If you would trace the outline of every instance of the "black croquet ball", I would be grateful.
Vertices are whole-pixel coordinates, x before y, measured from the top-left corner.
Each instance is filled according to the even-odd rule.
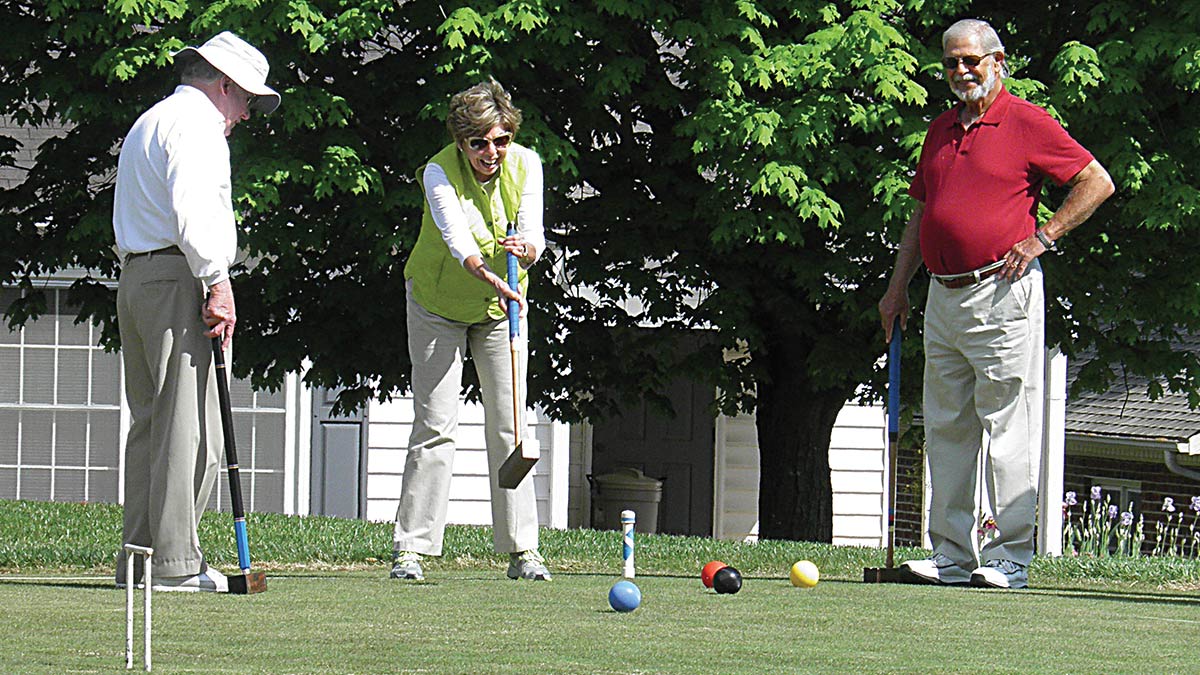
[[[742,578],[739,571],[732,567],[727,566],[717,571],[713,577],[713,587],[716,592],[720,594],[736,594],[741,590],[742,584]]]

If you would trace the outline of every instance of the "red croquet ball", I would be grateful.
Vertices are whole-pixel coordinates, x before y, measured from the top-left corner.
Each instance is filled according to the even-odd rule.
[[[702,569],[701,574],[701,578],[703,585],[707,588],[712,588],[713,584],[713,578],[717,571],[728,566],[727,564],[721,561],[715,560],[706,564]]]

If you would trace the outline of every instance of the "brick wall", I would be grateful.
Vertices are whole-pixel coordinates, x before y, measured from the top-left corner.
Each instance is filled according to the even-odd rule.
[[[1184,513],[1184,530],[1197,515],[1190,508],[1191,498],[1200,494],[1200,483],[1171,472],[1160,457],[1150,457],[1144,452],[1142,459],[1100,457],[1070,454],[1065,458],[1064,475],[1064,491],[1074,491],[1081,503],[1088,499],[1092,485],[1110,483],[1135,484],[1141,493],[1136,515],[1144,518],[1143,533],[1145,537],[1143,551],[1148,554],[1154,549],[1156,525],[1164,521],[1167,514],[1161,509],[1165,496],[1174,499],[1177,513]],[[896,546],[921,546],[921,516],[923,489],[923,453],[919,446],[902,443],[898,457],[898,472],[896,534]],[[1184,466],[1200,471],[1200,463],[1185,461]],[[1129,508],[1128,504],[1119,504],[1119,510],[1124,511]],[[1073,513],[1080,513],[1077,506]]]

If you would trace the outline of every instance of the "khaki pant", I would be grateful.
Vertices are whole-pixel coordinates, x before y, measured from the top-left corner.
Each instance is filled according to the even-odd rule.
[[[979,562],[1002,559],[1028,566],[1034,554],[1034,530],[1041,451],[1043,410],[1044,304],[1041,267],[1035,261],[1022,278],[1013,283],[994,278],[960,289],[949,289],[931,281],[924,322],[925,370],[924,399],[926,446],[931,485],[929,528],[933,548],[968,570],[976,568],[976,490],[981,458],[998,536],[979,551]],[[980,447],[986,432],[987,446]]]
[[[223,444],[210,341],[200,314],[204,290],[181,255],[152,254],[131,259],[120,273],[117,302],[126,393],[131,419],[125,450],[123,542],[154,547],[154,577],[190,576],[201,572],[202,558],[196,529],[217,477]],[[123,581],[124,551],[120,551],[117,580]]]
[[[502,554],[536,549],[538,541],[535,493],[532,478],[525,479],[514,491],[498,488],[496,473],[514,446],[511,360],[507,320],[467,324],[446,319],[426,311],[414,301],[410,290],[407,301],[407,323],[415,417],[409,443],[394,531],[395,551],[411,551],[425,555],[441,555],[448,508],[462,378],[462,363],[468,345],[478,374],[485,415],[485,438],[488,460],[495,551]],[[526,353],[524,340],[518,340],[520,374],[525,374]],[[520,406],[524,409],[525,397],[522,383]],[[522,320],[521,330],[524,335],[527,326]]]

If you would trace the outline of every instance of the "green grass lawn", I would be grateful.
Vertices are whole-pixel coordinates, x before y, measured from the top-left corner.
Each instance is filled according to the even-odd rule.
[[[1038,559],[1031,570],[1031,590],[1013,592],[860,583],[862,566],[879,566],[880,551],[794,542],[732,543],[685,537],[641,536],[637,553],[643,604],[632,614],[617,614],[607,606],[607,590],[620,576],[618,532],[544,531],[542,545],[556,579],[546,584],[504,579],[505,559],[490,552],[490,533],[484,528],[450,527],[445,558],[429,562],[424,583],[387,580],[390,528],[385,524],[255,515],[250,522],[251,549],[269,576],[269,592],[252,597],[155,593],[154,645],[156,673],[563,673],[763,674],[767,673],[1200,673],[1193,645],[1200,626],[1200,564],[1184,560]],[[0,605],[8,630],[0,631],[0,674],[124,673],[124,593],[113,588],[111,560],[119,540],[120,510],[113,507],[0,501]],[[699,565],[717,557],[742,569],[746,585],[738,595],[720,596],[700,586]],[[208,514],[201,538],[217,566],[230,568],[234,553],[228,514]],[[818,563],[824,578],[812,591],[793,588],[787,581],[787,566],[802,557]]]

